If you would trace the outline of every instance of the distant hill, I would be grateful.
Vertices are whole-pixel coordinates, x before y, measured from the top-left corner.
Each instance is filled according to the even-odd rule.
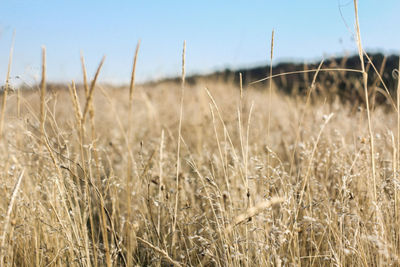
[[[318,75],[316,88],[317,92],[331,98],[337,95],[344,99],[361,101],[364,102],[364,94],[361,82],[361,74],[354,72],[333,71],[331,72],[320,72]],[[228,82],[239,86],[239,73],[242,73],[243,81],[243,85],[246,87],[252,82],[265,78],[269,75],[269,65],[234,70],[228,69],[205,75],[193,75],[186,78],[188,84],[219,82]],[[394,73],[399,68],[399,56],[395,55],[386,56],[380,53],[369,54],[370,58],[392,96],[397,87],[397,77]],[[278,77],[273,80],[275,87],[284,92],[289,93],[302,93],[309,87],[315,74],[312,72],[307,74],[294,74]],[[322,68],[332,68],[361,69],[360,60],[358,55],[354,55],[349,57],[335,57],[324,60]],[[384,86],[382,85],[378,76],[371,65],[365,57],[366,66],[369,76],[368,81],[370,96],[377,94],[377,101],[382,102],[387,101],[387,97],[383,96]],[[273,75],[288,72],[316,69],[321,62],[315,62],[307,65],[303,64],[287,62],[283,62],[273,66]],[[269,84],[265,81],[252,85],[253,87],[264,88]],[[167,79],[157,82],[180,82],[180,78],[175,78]]]
[[[372,67],[367,58],[364,58],[368,75],[368,83],[369,95],[372,105],[376,102],[379,103],[394,103],[396,95],[397,83],[397,77],[399,65],[399,55],[393,55],[386,56],[380,53],[371,53],[369,56],[376,70]],[[319,95],[328,100],[333,100],[338,97],[344,101],[349,101],[355,105],[365,102],[365,98],[362,83],[361,74],[356,72],[332,71],[327,72],[320,72],[317,77],[315,91],[314,95]],[[266,78],[269,74],[269,65],[255,67],[236,69],[237,70],[227,69],[203,75],[191,75],[186,77],[186,82],[188,85],[205,84],[211,84],[216,82],[227,83],[239,87],[239,74],[242,73],[243,83],[244,88],[248,87],[262,89],[268,88],[269,84],[267,81],[251,84],[252,82]],[[284,75],[273,79],[274,88],[282,92],[293,95],[304,94],[311,85],[315,72]],[[359,55],[355,55],[347,57],[334,57],[324,60],[322,69],[330,68],[339,69],[361,69]],[[316,62],[308,64],[304,64],[289,62],[283,62],[273,66],[273,75],[297,71],[310,70],[317,69],[320,62]],[[144,86],[153,86],[157,84],[170,83],[180,83],[180,77],[174,77],[145,83]],[[48,91],[64,89],[68,88],[66,84],[49,82],[47,86]],[[38,86],[29,87],[22,86],[20,89],[30,90]],[[386,87],[382,84],[376,71],[378,71]],[[391,94],[392,101],[386,92],[386,89]],[[82,85],[77,84],[77,88],[82,88]],[[4,86],[0,86],[1,92]]]

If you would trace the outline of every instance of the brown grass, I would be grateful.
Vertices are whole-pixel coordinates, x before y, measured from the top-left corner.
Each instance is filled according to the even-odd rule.
[[[0,266],[311,266],[400,266],[399,169],[400,129],[400,81],[397,88],[397,98],[390,109],[376,105],[374,109],[360,107],[360,111],[338,99],[328,103],[314,91],[320,71],[327,71],[322,61],[317,70],[304,70],[315,73],[306,95],[289,96],[280,93],[273,83],[257,88],[218,83],[185,85],[185,43],[182,58],[182,84],[134,86],[137,51],[135,55],[130,87],[117,89],[96,84],[104,58],[100,64],[92,82],[88,80],[82,55],[83,85],[81,90],[72,82],[68,91],[45,91],[45,50],[39,99],[36,92],[25,91],[3,95],[4,121],[3,137],[0,142],[0,189],[3,196],[0,201]],[[362,66],[360,78],[367,100],[369,93],[365,81],[365,70]],[[363,66],[364,55],[357,25],[360,58]]]
[[[400,223],[398,213],[397,137],[393,134],[397,129],[396,112],[388,112],[377,106],[370,121],[374,125],[376,170],[376,202],[372,182],[368,122],[365,112],[351,113],[351,107],[337,102],[329,104],[323,102],[309,103],[303,98],[296,99],[276,93],[272,94],[270,140],[265,140],[268,117],[268,90],[262,91],[244,87],[242,101],[239,92],[225,84],[210,84],[208,92],[200,86],[186,88],[181,130],[180,172],[176,178],[177,151],[180,107],[168,103],[178,103],[180,98],[179,86],[146,88],[138,87],[132,118],[128,121],[128,91],[103,88],[93,95],[95,139],[81,122],[85,93],[71,85],[71,98],[63,91],[48,95],[46,103],[45,150],[38,154],[41,143],[38,113],[40,106],[34,94],[27,92],[21,94],[21,119],[15,118],[15,95],[10,95],[5,124],[5,134],[1,165],[3,171],[2,190],[5,197],[2,206],[5,213],[16,177],[24,167],[26,178],[22,182],[7,235],[5,264],[28,266],[33,262],[39,265],[106,265],[109,252],[111,265],[133,265],[164,264],[167,256],[183,265],[274,265],[291,263],[306,265],[373,265],[398,264],[399,240],[397,235]],[[259,210],[253,215],[252,210],[275,197],[283,198],[282,204]],[[240,126],[236,110],[241,100],[243,105]],[[132,127],[131,141],[127,140],[126,129]],[[380,210],[380,220],[375,219],[376,208]],[[140,241],[137,236],[151,244],[153,248]],[[174,248],[172,242],[174,233],[176,239]]]

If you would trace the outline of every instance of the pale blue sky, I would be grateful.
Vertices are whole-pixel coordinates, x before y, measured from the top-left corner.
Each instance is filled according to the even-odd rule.
[[[324,56],[337,55],[355,51],[355,45],[351,33],[354,27],[353,0],[333,0],[217,1],[206,0],[198,1],[100,1],[56,0],[52,1],[36,0],[1,0],[0,5],[0,80],[4,80],[13,30],[16,31],[15,52],[12,74],[29,83],[40,73],[40,53],[42,44],[47,47],[48,67],[48,80],[55,81],[81,80],[79,56],[81,51],[85,53],[89,74],[92,74],[104,53],[107,57],[100,80],[105,82],[128,83],[135,46],[138,39],[142,40],[137,69],[137,77],[139,81],[168,76],[179,75],[183,40],[187,40],[187,73],[207,72],[228,67],[235,68],[262,64],[268,61],[271,30],[275,28],[275,59],[279,61],[290,59],[301,61],[313,61]],[[400,0],[363,0],[358,2],[363,44],[366,49],[388,53],[400,51],[400,31],[398,25]],[[343,18],[338,10],[341,5]]]

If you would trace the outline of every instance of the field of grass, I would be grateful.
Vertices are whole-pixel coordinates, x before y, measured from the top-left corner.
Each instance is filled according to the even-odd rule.
[[[400,266],[400,179],[400,119],[398,95],[392,95],[394,105],[369,107],[368,101],[355,110],[350,100],[345,103],[339,99],[327,102],[314,91],[319,76],[316,72],[310,73],[309,91],[297,96],[284,95],[268,80],[265,86],[241,88],[238,84],[204,83],[188,86],[173,83],[134,87],[119,89],[104,86],[87,81],[78,86],[69,84],[69,90],[46,91],[45,74],[37,90],[21,92],[3,92],[0,148],[0,266],[333,266]],[[363,85],[366,73],[361,62],[359,83]]]

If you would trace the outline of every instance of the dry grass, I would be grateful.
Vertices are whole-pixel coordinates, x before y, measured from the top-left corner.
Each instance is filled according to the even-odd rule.
[[[130,86],[124,90],[96,85],[104,57],[90,84],[82,55],[83,86],[77,89],[74,82],[65,90],[45,92],[45,49],[43,53],[42,83],[37,91],[12,93],[6,91],[3,96],[3,136],[0,142],[0,190],[3,197],[0,201],[0,266],[298,266],[400,266],[399,170],[400,124],[399,102],[400,82],[392,110],[376,105],[373,109],[360,107],[359,111],[339,100],[328,102],[318,96],[314,90],[319,71],[326,71],[322,62],[317,70],[304,70],[315,73],[306,96],[283,96],[271,81],[264,89],[217,83],[185,86],[185,43],[182,61],[182,83],[149,87],[134,85],[138,44],[135,55]],[[360,78],[368,98],[361,40],[357,25],[357,39],[362,65]],[[273,53],[273,40],[271,46],[271,62]]]
[[[90,134],[90,121],[83,123],[81,110],[85,105],[85,92],[71,87],[71,95],[64,91],[45,95],[45,142],[41,143],[40,110],[39,94],[32,92],[21,93],[21,118],[17,117],[15,93],[9,97],[5,120],[4,139],[1,145],[2,190],[1,215],[6,213],[17,177],[25,168],[25,177],[15,198],[11,220],[3,217],[1,226],[8,226],[5,245],[1,250],[5,266],[88,265],[106,265],[108,252],[110,265],[165,265],[173,261],[185,265],[286,265],[290,263],[306,265],[397,265],[399,253],[398,181],[397,122],[396,114],[377,107],[372,113],[371,122],[374,126],[376,175],[376,202],[372,182],[371,157],[367,113],[362,111],[352,113],[350,107],[337,102],[328,104],[323,101],[308,104],[305,98],[296,99],[273,92],[269,116],[269,90],[244,89],[242,99],[239,91],[225,84],[213,84],[186,88],[181,128],[180,171],[176,177],[180,108],[178,104],[181,97],[179,86],[144,88],[139,86],[134,98],[132,115],[128,116],[129,105],[129,90],[116,90],[99,86],[92,99],[95,135]],[[277,198],[282,202],[271,206],[267,203]],[[265,128],[271,116],[269,138]]]

